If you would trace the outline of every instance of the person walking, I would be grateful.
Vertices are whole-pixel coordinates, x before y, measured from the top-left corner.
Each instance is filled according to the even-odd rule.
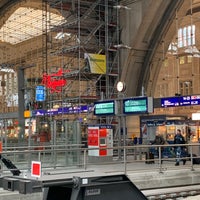
[[[165,143],[165,141],[162,135],[158,132],[157,131],[154,141],[153,140],[151,144],[156,145],[164,145]],[[161,156],[159,156],[159,151],[159,147],[156,147],[155,151],[156,149],[156,153],[158,156],[159,157],[161,158],[161,164],[163,162],[162,157],[163,159],[163,152],[164,148],[162,146],[161,149]]]
[[[176,157],[176,161],[175,166],[178,166],[180,162],[182,156],[183,158],[185,155],[185,151],[186,153],[185,148],[187,147],[181,146],[175,146],[174,148]],[[182,134],[181,135],[181,130],[179,129],[177,129],[177,132],[174,138],[174,144],[185,144],[186,142]],[[186,163],[186,159],[182,159],[183,163],[184,166]]]

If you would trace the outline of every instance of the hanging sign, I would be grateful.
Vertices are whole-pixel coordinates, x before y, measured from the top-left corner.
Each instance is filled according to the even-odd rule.
[[[45,91],[45,87],[40,85],[41,86],[37,86],[36,89],[36,101],[45,101],[45,95],[46,97]]]

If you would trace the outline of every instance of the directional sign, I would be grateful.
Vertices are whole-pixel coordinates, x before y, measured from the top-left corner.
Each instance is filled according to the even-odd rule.
[[[179,106],[179,97],[168,97],[164,98],[161,98],[161,107],[174,107]]]

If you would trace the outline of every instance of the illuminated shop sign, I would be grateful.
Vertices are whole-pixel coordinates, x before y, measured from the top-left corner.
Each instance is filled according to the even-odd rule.
[[[42,84],[43,84],[48,88],[49,88],[51,93],[53,93],[57,92],[57,93],[61,92],[63,87],[67,84],[67,80],[63,78],[64,74],[69,72],[69,70],[64,71],[61,69],[59,69],[57,73],[50,74],[44,73],[42,79]]]

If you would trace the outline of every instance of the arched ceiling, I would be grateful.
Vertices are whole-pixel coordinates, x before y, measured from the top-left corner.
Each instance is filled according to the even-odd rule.
[[[127,83],[127,96],[136,95],[136,96],[141,95],[142,86],[144,87],[148,96],[153,95],[157,78],[162,61],[162,56],[167,50],[168,46],[172,39],[175,33],[174,23],[174,19],[176,15],[176,11],[182,6],[188,9],[190,1],[185,1],[181,0],[179,1],[169,0],[167,1],[151,1],[147,9],[140,25],[137,32],[137,38],[134,38],[132,44],[129,46],[133,47],[133,51],[130,51],[125,62],[124,67],[121,78]],[[180,15],[185,15],[188,10],[182,9]],[[137,57],[140,57],[141,62],[137,62]],[[163,41],[165,41],[165,46],[163,50]],[[172,29],[172,31],[168,30]]]
[[[134,49],[128,53],[124,61],[121,79],[125,81],[127,85],[127,92],[126,90],[128,96],[137,95],[141,95],[141,88],[144,87],[147,95],[153,96],[157,79],[162,61],[162,58],[165,54],[167,50],[168,46],[172,39],[176,31],[175,26],[175,18],[177,13],[180,18],[190,13],[191,1],[187,0],[176,0],[178,1],[170,0],[163,0],[159,1],[155,0],[149,0],[148,8],[143,16],[141,23],[137,31],[137,38],[132,38],[132,43],[129,45]],[[0,17],[5,16],[9,17],[19,4],[25,1],[21,0],[0,0]],[[193,0],[193,10],[194,12],[199,10],[199,0]],[[39,0],[35,0],[33,5],[32,1],[32,6],[36,6],[38,2],[42,2]],[[138,57],[140,57],[141,62],[138,62]],[[26,1],[27,5],[29,1]],[[4,24],[0,24],[0,28],[1,26]]]

